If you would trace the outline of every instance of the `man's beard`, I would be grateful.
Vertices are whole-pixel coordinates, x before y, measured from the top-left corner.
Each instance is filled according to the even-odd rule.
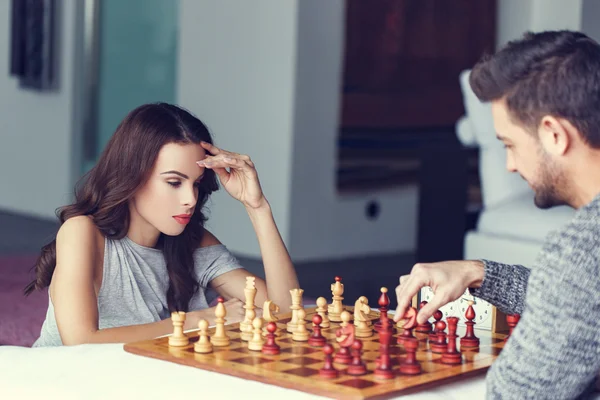
[[[542,209],[546,209],[561,205],[565,205],[567,203],[555,193],[552,187],[544,187],[536,190],[534,198],[534,203],[538,208]]]
[[[541,209],[545,209],[568,204],[568,202],[565,198],[562,193],[565,193],[564,179],[562,173],[556,168],[555,168],[550,160],[546,159],[540,166],[539,183],[534,189],[534,204]]]

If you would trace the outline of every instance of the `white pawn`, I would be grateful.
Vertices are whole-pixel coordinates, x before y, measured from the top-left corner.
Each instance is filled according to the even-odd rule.
[[[316,311],[322,318],[322,323],[320,324],[321,328],[329,328],[330,326],[330,321],[328,317],[327,306],[327,300],[323,297],[319,297],[316,301],[317,307]]]
[[[341,315],[340,313],[341,322],[340,326],[342,327],[346,327],[349,323],[352,318],[352,315],[347,311],[342,311]]]
[[[258,317],[253,319],[252,325],[254,329],[252,339],[248,343],[248,349],[254,351],[261,351],[264,343],[262,336],[262,318]]]
[[[305,318],[306,314],[305,310],[302,308],[297,311],[297,316],[298,318],[296,328],[292,334],[292,340],[297,341],[302,341],[300,342],[308,341],[309,336],[309,332],[306,327],[306,323]]]
[[[208,329],[209,324],[207,320],[201,319],[198,324],[199,329],[200,331],[199,335],[199,339],[194,345],[194,351],[197,353],[203,353],[201,354],[210,353],[213,351],[213,347],[209,340]]]
[[[189,344],[189,340],[187,336],[183,333],[183,328],[186,318],[186,313],[181,311],[177,312],[172,312],[171,317],[172,322],[174,329],[173,335],[169,337],[168,342],[169,346],[177,347],[181,347],[185,346]]]

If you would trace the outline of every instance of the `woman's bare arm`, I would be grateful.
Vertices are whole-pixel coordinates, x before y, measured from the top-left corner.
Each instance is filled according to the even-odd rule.
[[[98,324],[99,319],[96,292],[94,286],[94,270],[98,260],[102,255],[98,253],[97,239],[100,233],[89,217],[81,216],[69,219],[63,224],[58,233],[56,241],[57,262],[50,288],[50,292],[55,312],[55,316],[59,332],[64,345],[73,345],[87,343],[121,343],[149,339],[171,333],[173,329],[170,319],[146,324],[104,329],[99,329]],[[198,320],[205,315],[207,309],[187,314],[185,329],[196,328]]]

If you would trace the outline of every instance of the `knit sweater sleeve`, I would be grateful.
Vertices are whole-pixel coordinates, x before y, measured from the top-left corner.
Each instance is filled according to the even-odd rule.
[[[529,268],[519,265],[509,265],[487,260],[481,260],[484,264],[484,277],[481,287],[477,288],[470,288],[469,291],[472,295],[482,299],[492,304],[502,311],[508,314],[521,314],[523,310],[525,298],[530,272]]]
[[[600,268],[596,254],[597,238],[580,236],[594,235],[584,230],[573,231],[546,245],[539,262],[540,266],[533,269],[528,280],[527,295],[521,318],[502,352],[490,369],[487,378],[487,397],[494,399],[569,399],[582,397],[593,384],[600,367]]]

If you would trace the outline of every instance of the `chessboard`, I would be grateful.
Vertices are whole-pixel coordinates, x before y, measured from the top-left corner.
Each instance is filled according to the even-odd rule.
[[[380,354],[379,335],[376,331],[372,337],[362,338],[362,359],[367,368],[367,374],[359,376],[352,376],[346,373],[347,365],[334,363],[334,367],[339,371],[339,376],[333,379],[323,377],[318,373],[324,364],[325,355],[322,348],[310,346],[307,342],[292,341],[292,333],[286,332],[286,323],[291,320],[291,313],[280,314],[277,324],[281,331],[275,342],[281,347],[279,355],[269,355],[248,349],[248,342],[240,340],[240,323],[226,325],[225,329],[231,340],[230,346],[214,348],[213,352],[206,354],[195,353],[193,344],[199,340],[198,332],[187,332],[190,343],[182,347],[169,346],[168,337],[125,344],[125,351],[142,356],[158,359],[273,385],[337,399],[385,399],[425,390],[485,372],[495,360],[503,348],[506,335],[496,334],[487,331],[475,330],[480,342],[479,348],[474,350],[460,349],[460,340],[455,340],[463,361],[458,365],[448,365],[441,362],[441,355],[431,352],[427,334],[414,332],[419,341],[416,357],[423,371],[417,375],[403,375],[398,370],[398,366],[406,354],[404,347],[396,343],[397,327],[393,328],[394,334],[389,352],[394,375],[393,379],[382,379],[375,376],[376,360]],[[331,327],[322,329],[322,334],[337,351],[336,330],[340,327],[339,323],[331,322]],[[316,308],[306,308],[306,321],[312,321]],[[371,321],[379,320],[379,312],[373,310],[368,317]],[[459,338],[466,332],[460,326],[457,333]],[[344,306],[345,310],[352,312],[354,307]],[[211,327],[209,334],[215,332]]]

